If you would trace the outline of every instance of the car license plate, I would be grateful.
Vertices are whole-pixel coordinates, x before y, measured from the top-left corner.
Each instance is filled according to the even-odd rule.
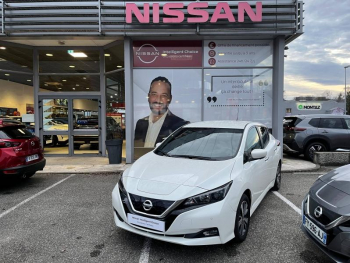
[[[128,223],[143,227],[155,230],[164,232],[165,230],[165,222],[158,220],[153,219],[137,215],[128,213],[127,215],[128,217]]]
[[[319,240],[324,244],[326,245],[327,243],[327,234],[323,231],[309,219],[304,215],[303,218],[303,223],[304,227],[305,227]]]
[[[26,158],[26,162],[28,162],[39,159],[39,158],[38,154],[34,154],[36,155],[27,156]]]

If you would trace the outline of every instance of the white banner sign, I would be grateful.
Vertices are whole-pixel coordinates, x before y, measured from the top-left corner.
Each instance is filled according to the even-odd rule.
[[[268,40],[264,41],[242,40],[210,40],[208,41],[204,41],[204,67],[250,67],[259,66],[264,67],[268,66],[268,67],[272,66],[272,62],[273,46],[272,41]]]

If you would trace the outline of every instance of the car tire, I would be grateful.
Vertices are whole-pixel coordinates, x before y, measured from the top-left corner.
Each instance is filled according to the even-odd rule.
[[[274,186],[272,188],[273,191],[278,191],[280,189],[281,183],[281,163],[279,163],[277,168],[275,180]]]
[[[66,146],[68,142],[66,141],[62,142],[58,142],[59,145],[62,146]]]
[[[322,152],[327,151],[327,147],[322,143],[318,142],[311,142],[306,148],[304,154],[305,159],[306,159],[313,162],[314,154],[314,152]]]
[[[239,243],[244,241],[246,239],[249,227],[250,219],[250,203],[249,199],[246,194],[243,194],[237,208],[235,223],[234,230],[235,237],[235,241],[239,242]]]
[[[79,144],[74,144],[74,148],[75,150],[79,150],[81,145]]]
[[[53,135],[52,138],[52,146],[55,147],[57,146],[58,142],[58,137],[55,135]]]

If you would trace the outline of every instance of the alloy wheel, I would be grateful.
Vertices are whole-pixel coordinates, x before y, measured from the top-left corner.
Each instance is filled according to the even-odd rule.
[[[311,159],[312,161],[313,159],[315,151],[316,152],[321,152],[325,150],[323,146],[318,144],[314,144],[316,145],[312,145],[309,149],[309,155]]]
[[[239,232],[240,235],[243,236],[245,235],[248,229],[249,221],[249,214],[248,203],[245,201],[244,200],[241,204],[239,212],[238,228]]]

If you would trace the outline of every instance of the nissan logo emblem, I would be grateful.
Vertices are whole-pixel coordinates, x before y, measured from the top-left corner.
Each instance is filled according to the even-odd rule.
[[[31,146],[35,146],[35,142],[33,141],[31,141]]]
[[[316,218],[319,218],[322,214],[322,208],[320,206],[316,207],[316,209],[314,210],[314,214]]]
[[[152,209],[153,205],[151,201],[150,200],[146,200],[143,204],[143,207],[145,211],[150,211]]]

